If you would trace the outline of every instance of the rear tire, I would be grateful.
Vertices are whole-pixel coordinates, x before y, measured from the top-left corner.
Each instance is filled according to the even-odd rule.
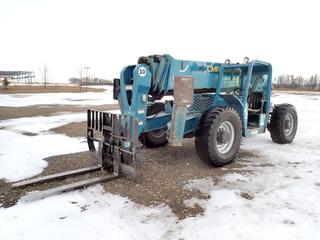
[[[293,105],[289,104],[282,104],[278,105],[275,105],[272,112],[271,113],[270,121],[268,125],[268,129],[270,133],[271,137],[273,141],[280,144],[284,144],[291,143],[295,137],[297,129],[298,124],[298,120],[297,113]]]
[[[140,138],[140,141],[146,146],[150,148],[154,148],[166,145],[168,143],[167,136],[167,128],[162,128],[164,129],[160,129],[149,132],[143,133]],[[148,107],[147,112],[147,116],[150,116],[158,113],[162,111],[164,111],[164,104],[165,103],[157,102],[149,106]]]
[[[166,145],[168,143],[167,136],[167,130],[165,129],[160,129],[144,133],[144,143],[147,147],[154,148]]]
[[[229,108],[217,107],[218,108],[213,108],[205,112],[202,116],[198,127],[196,131],[195,138],[195,146],[197,154],[201,160],[205,162],[213,165],[217,167],[223,166],[232,162],[234,159],[239,149],[241,141],[242,133],[242,127],[240,118],[237,112],[233,108]]]

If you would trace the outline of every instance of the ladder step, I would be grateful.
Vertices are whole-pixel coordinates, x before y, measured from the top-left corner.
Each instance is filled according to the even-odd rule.
[[[70,184],[64,185],[46,190],[32,193],[30,193],[22,198],[23,200],[28,202],[37,200],[41,199],[57,194],[81,188],[99,183],[112,180],[118,177],[118,175],[113,174],[109,174],[103,176],[92,178],[76,182]]]
[[[13,187],[21,187],[37,183],[40,183],[57,179],[61,178],[66,177],[74,176],[79,174],[83,174],[96,171],[101,170],[101,166],[98,165],[96,166],[89,167],[77,169],[50,175],[40,177],[27,180],[25,180],[13,183],[12,186]]]

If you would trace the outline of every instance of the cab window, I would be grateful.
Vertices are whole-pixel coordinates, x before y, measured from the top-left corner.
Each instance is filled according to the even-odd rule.
[[[223,93],[232,94],[235,89],[240,88],[241,88],[242,84],[242,69],[240,68],[226,68],[223,73],[221,87],[221,93]]]

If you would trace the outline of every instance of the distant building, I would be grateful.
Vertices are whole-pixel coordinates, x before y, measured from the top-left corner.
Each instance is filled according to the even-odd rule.
[[[35,79],[35,73],[31,71],[0,71],[0,80],[2,81],[6,78],[9,82],[14,83],[33,83]]]

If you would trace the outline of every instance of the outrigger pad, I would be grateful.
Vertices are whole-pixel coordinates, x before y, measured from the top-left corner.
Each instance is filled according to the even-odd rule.
[[[95,156],[105,170],[109,170],[118,175],[122,174],[133,177],[141,177],[141,161],[136,158],[136,154],[140,148],[141,145],[138,140],[138,120],[131,116],[110,113],[93,110],[87,110],[87,140],[90,151],[94,153]],[[98,151],[96,148],[94,142],[98,142]]]

